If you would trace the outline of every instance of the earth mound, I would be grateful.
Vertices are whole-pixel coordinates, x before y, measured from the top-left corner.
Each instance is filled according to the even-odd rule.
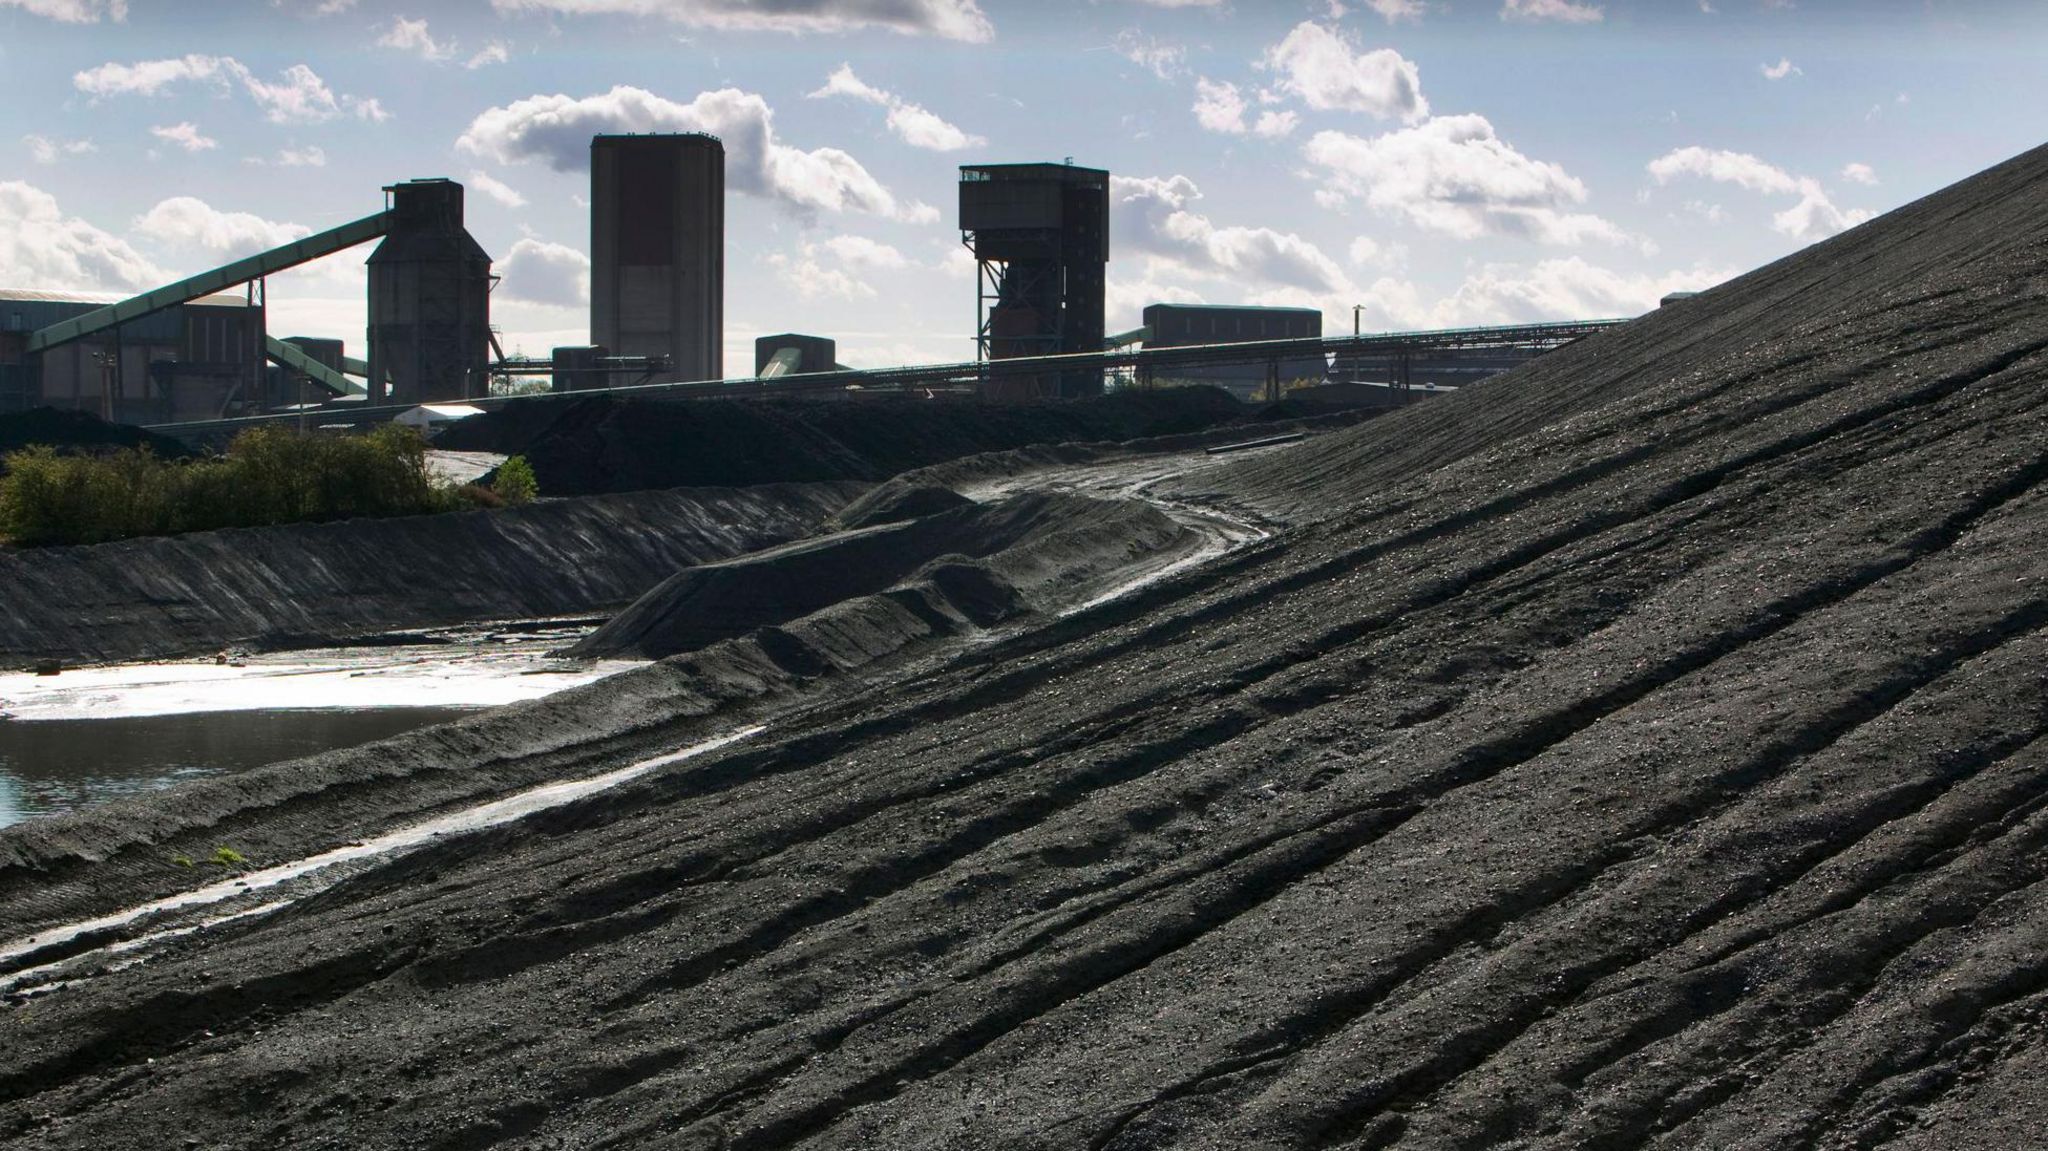
[[[1334,435],[1183,475],[1179,494],[1292,518],[1274,537],[1098,606],[757,712],[722,703],[791,672],[768,653],[714,665],[692,652],[575,702],[594,717],[665,708],[664,747],[590,740],[570,704],[539,712],[590,772],[651,764],[645,775],[517,824],[435,840],[279,909],[249,895],[238,919],[81,964],[67,984],[0,1010],[0,1139],[26,1148],[144,1149],[178,1135],[224,1146],[806,1148],[1901,1148],[2033,1146],[2048,1114],[2048,432],[2048,149],[2041,149],[1704,294],[1474,387]],[[59,845],[0,875],[0,922],[33,924],[59,894],[82,918],[178,882],[162,859],[60,860]],[[855,665],[886,611],[899,631],[943,609],[893,588],[778,627],[812,637],[789,663]],[[311,802],[282,808],[246,842],[287,843]],[[483,724],[469,753],[498,771]]]
[[[575,495],[682,486],[743,486],[762,483],[849,480],[878,482],[906,470],[978,453],[1069,441],[1118,441],[1184,433],[1259,419],[1261,413],[1215,388],[1175,388],[1060,403],[1006,404],[886,398],[854,402],[525,399],[455,425],[437,438],[436,448],[526,455],[544,494]]]
[[[69,453],[89,453],[147,446],[159,458],[173,459],[190,457],[194,452],[181,442],[131,425],[111,423],[84,411],[40,407],[24,412],[0,415],[0,456],[33,445],[48,445]]]

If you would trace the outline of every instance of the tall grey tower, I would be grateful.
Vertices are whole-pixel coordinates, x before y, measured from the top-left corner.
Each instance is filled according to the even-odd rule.
[[[592,216],[591,342],[618,356],[666,355],[671,359],[673,380],[703,380],[723,378],[724,154],[720,140],[703,134],[595,135],[591,144]]]

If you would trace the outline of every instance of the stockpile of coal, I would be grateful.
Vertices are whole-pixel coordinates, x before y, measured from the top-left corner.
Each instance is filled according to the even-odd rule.
[[[131,425],[111,423],[86,412],[42,407],[24,412],[0,415],[0,469],[4,469],[4,455],[32,445],[47,445],[68,453],[92,453],[147,446],[159,458],[184,458],[193,452],[180,442]]]
[[[864,508],[878,520],[854,530],[825,535],[678,572],[579,643],[567,654],[583,657],[661,658],[784,623],[848,600],[880,593],[939,564],[943,580],[970,581],[970,568],[983,571],[969,582],[950,585],[973,593],[963,602],[974,621],[984,626],[1023,611],[1026,597],[1001,571],[1001,566],[974,563],[1015,550],[1020,559],[1033,549],[1059,552],[1052,564],[1068,576],[1112,568],[1133,555],[1192,545],[1192,535],[1150,504],[1104,502],[1071,495],[1023,494],[985,506],[954,496],[952,507],[931,489],[913,490],[886,505]]]
[[[72,547],[0,551],[0,669],[53,660],[66,665],[209,654],[231,645],[264,648],[317,647],[409,628],[608,611],[623,607],[682,567],[771,546],[815,532],[864,489],[860,484],[826,484],[640,493],[543,502],[495,511],[238,529]]]
[[[1471,389],[1275,455],[1190,476],[1187,491],[1297,516],[1277,537],[1117,602],[772,716],[707,711],[681,741],[765,722],[765,731],[509,831],[451,838],[282,912],[215,927],[156,958],[35,998],[0,1017],[0,1138],[20,1147],[143,1148],[177,1135],[226,1146],[713,1148],[2031,1147],[2048,1121],[2048,421],[2048,151],[2044,149],[1700,297]],[[88,894],[84,862],[73,889],[108,911],[158,879],[118,870]],[[34,888],[20,881],[0,911],[33,920]]]
[[[1181,434],[1260,419],[1261,413],[1213,387],[1118,393],[1088,401],[1036,404],[994,404],[890,398],[854,402],[582,400],[530,399],[507,404],[503,410],[462,422],[437,438],[436,448],[524,454],[532,464],[544,495],[574,495],[668,487],[843,480],[879,481],[906,470],[983,452],[1074,441],[1117,441]]]

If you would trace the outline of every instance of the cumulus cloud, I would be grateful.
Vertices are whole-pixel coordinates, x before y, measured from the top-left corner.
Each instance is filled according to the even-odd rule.
[[[1749,154],[1691,146],[1673,151],[1650,162],[1646,170],[1660,185],[1687,176],[1733,185],[1767,195],[1798,195],[1798,202],[1773,216],[1773,229],[1796,239],[1810,241],[1826,238],[1872,218],[1872,213],[1863,209],[1843,210],[1836,206],[1818,180],[1793,174]]]
[[[88,154],[99,150],[90,138],[70,140],[55,139],[35,134],[22,136],[23,143],[28,147],[31,157],[36,163],[46,165],[54,164],[66,156]]]
[[[1165,45],[1135,29],[1124,29],[1117,34],[1111,46],[1119,55],[1151,72],[1161,80],[1174,80],[1186,70],[1186,48],[1179,46]]]
[[[1254,121],[1247,122],[1248,102],[1236,84],[1199,77],[1196,85],[1197,97],[1192,109],[1199,124],[1209,131],[1230,134],[1252,133],[1267,137],[1282,137],[1291,133],[1298,124],[1299,118],[1293,111],[1265,110]]]
[[[580,308],[588,304],[591,261],[587,255],[574,247],[527,237],[517,241],[495,268],[502,278],[495,295],[502,298],[562,308]]]
[[[278,166],[287,167],[324,167],[328,161],[323,149],[316,146],[309,146],[302,149],[285,148],[280,150],[275,161]]]
[[[233,57],[190,54],[180,57],[125,64],[111,62],[73,74],[74,88],[96,99],[125,95],[157,96],[172,87],[189,83],[205,83],[224,89],[238,83],[274,123],[308,123],[326,121],[346,113],[378,122],[390,117],[377,100],[336,95],[312,69],[302,64],[289,66],[274,82],[262,79]]]
[[[150,130],[151,135],[181,148],[187,152],[195,152],[216,149],[219,141],[203,135],[192,122],[182,122],[171,126],[153,126]]]
[[[1297,96],[1312,109],[1363,112],[1380,119],[1396,119],[1412,123],[1426,118],[1430,107],[1422,94],[1418,67],[1390,48],[1360,51],[1345,32],[1304,21],[1262,55],[1260,66],[1279,73],[1278,90]]]
[[[864,237],[842,234],[819,243],[805,242],[796,254],[774,253],[767,260],[802,298],[833,297],[849,299],[870,298],[877,295],[876,289],[863,277],[867,272],[908,268],[911,262],[895,247]]]
[[[1424,4],[1419,0],[1365,0],[1366,7],[1378,14],[1388,23],[1392,24],[1402,20],[1420,21],[1425,11]]]
[[[1604,11],[1600,6],[1568,0],[1504,0],[1500,15],[1503,20],[1548,21],[1568,23],[1594,23],[1604,20]]]
[[[1202,196],[1197,184],[1183,175],[1167,177],[1111,177],[1112,229],[1121,249],[1139,253],[1192,274],[1304,288],[1313,291],[1339,291],[1349,288],[1349,281],[1336,262],[1300,235],[1262,227],[1220,226],[1188,207]]]
[[[419,55],[424,59],[432,61],[447,60],[454,52],[454,43],[438,41],[432,36],[427,19],[410,20],[401,15],[396,17],[391,25],[376,41],[377,45]]]
[[[974,0],[773,0],[764,4],[761,0],[492,0],[492,7],[503,14],[531,11],[578,15],[622,15],[663,17],[687,26],[730,31],[761,31],[797,34],[847,32],[873,28],[909,35],[927,35],[970,42],[991,41],[995,29]]]
[[[469,177],[468,186],[477,190],[507,208],[522,208],[528,202],[524,196],[515,189],[485,172],[478,170],[472,170]]]
[[[1875,185],[1879,183],[1876,173],[1870,165],[1858,162],[1853,162],[1846,165],[1841,172],[1842,177],[1853,182],[1868,185]]]
[[[0,181],[0,283],[73,291],[138,290],[169,279],[162,270],[125,241],[78,218],[63,214],[54,196],[22,181]]]
[[[0,0],[0,9],[12,8],[65,23],[97,23],[103,18],[118,22],[125,20],[128,9],[127,0]]]
[[[1377,280],[1365,290],[1377,323],[1394,328],[1438,328],[1566,320],[1629,317],[1653,310],[1663,296],[1675,291],[1701,290],[1727,279],[1728,271],[1704,267],[1653,274],[1628,274],[1601,267],[1575,256],[1539,262],[1532,267],[1491,264],[1468,276],[1450,295],[1432,299],[1410,282],[1389,278]]]
[[[1569,245],[1594,240],[1610,243],[1640,243],[1621,229],[1599,216],[1568,211],[1588,198],[1584,184],[1556,164],[1530,159],[1499,138],[1484,116],[1464,115],[1435,118],[1418,126],[1367,139],[1332,130],[1317,133],[1304,148],[1304,157],[1321,172],[1326,203],[1358,199],[1378,213],[1462,239],[1496,236],[1520,237],[1548,244]]]
[[[194,247],[223,260],[239,259],[311,235],[311,229],[297,224],[271,221],[251,213],[220,210],[195,197],[183,196],[162,200],[148,212],[131,221],[134,233],[172,248]]]
[[[809,98],[849,97],[887,108],[887,127],[903,141],[915,147],[941,152],[954,151],[986,144],[985,138],[968,133],[921,106],[860,80],[848,64],[842,64],[820,89],[809,93]]]
[[[805,151],[777,141],[771,108],[761,96],[731,88],[703,93],[685,105],[635,87],[621,86],[596,96],[538,95],[487,110],[475,118],[456,143],[460,150],[503,163],[540,159],[559,172],[587,170],[591,136],[606,133],[705,132],[722,137],[729,189],[779,201],[801,213],[858,211],[915,222],[937,222],[937,210],[921,203],[903,204],[850,154],[830,147]]]
[[[1781,80],[1797,75],[1803,75],[1803,71],[1787,58],[1782,57],[1777,64],[1764,64],[1760,66],[1761,72],[1766,78],[1774,81]]]

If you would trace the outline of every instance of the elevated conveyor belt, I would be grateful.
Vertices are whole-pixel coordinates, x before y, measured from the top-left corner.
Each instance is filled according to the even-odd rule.
[[[306,355],[303,350],[294,345],[265,335],[266,356],[274,362],[303,373],[316,384],[334,395],[367,395],[367,387],[350,379],[345,375]]]
[[[261,278],[385,235],[391,227],[391,213],[383,212],[293,242],[36,331],[28,338],[27,351],[34,353],[81,339],[152,313]]]

